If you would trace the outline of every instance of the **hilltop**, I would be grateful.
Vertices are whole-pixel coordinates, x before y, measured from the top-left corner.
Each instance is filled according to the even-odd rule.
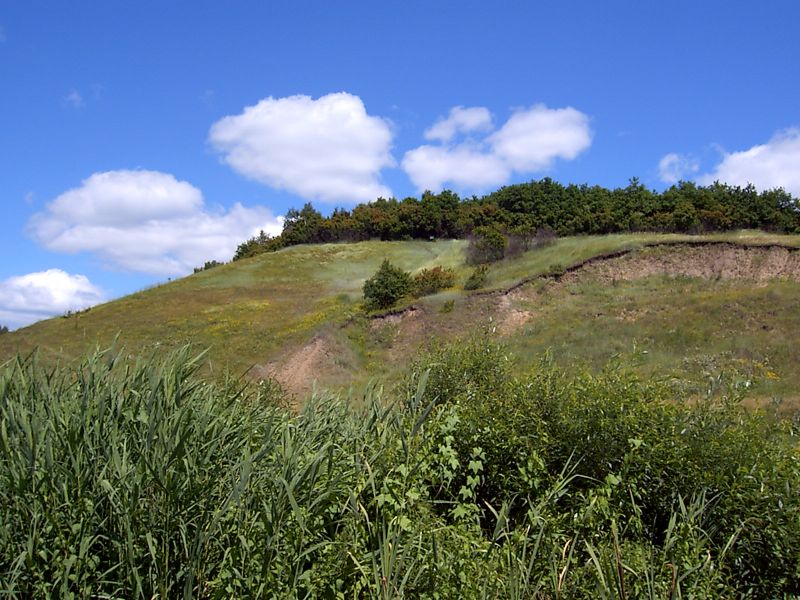
[[[69,362],[94,347],[118,344],[132,359],[190,344],[207,349],[205,372],[213,377],[226,372],[255,379],[274,378],[299,398],[316,386],[338,389],[363,385],[373,377],[387,381],[420,350],[438,341],[484,332],[503,341],[524,366],[548,350],[560,365],[600,368],[612,360],[625,360],[645,375],[667,378],[690,393],[701,393],[713,378],[725,373],[750,383],[757,396],[792,406],[800,378],[794,332],[800,330],[798,248],[800,237],[744,231],[717,235],[637,234],[564,237],[549,245],[491,265],[485,287],[472,293],[460,289],[473,268],[464,263],[467,241],[453,240],[300,245],[222,265],[68,316],[51,319],[0,337],[0,357],[38,348],[46,362]],[[367,314],[362,307],[361,287],[385,258],[411,273],[435,266],[452,267],[458,280],[455,287],[434,295],[404,302],[388,312]]]

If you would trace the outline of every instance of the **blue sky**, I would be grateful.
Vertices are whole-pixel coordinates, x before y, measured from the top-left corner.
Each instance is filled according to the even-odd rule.
[[[4,214],[0,244],[0,323],[13,327],[115,297],[188,272],[208,259],[229,259],[237,244],[262,227],[276,231],[287,208],[311,201],[324,212],[390,193],[399,198],[445,187],[469,195],[544,176],[568,182],[624,186],[633,175],[657,190],[681,178],[783,188],[800,197],[800,4],[792,0],[759,3],[732,1],[612,2],[157,2],[0,0],[0,196]]]

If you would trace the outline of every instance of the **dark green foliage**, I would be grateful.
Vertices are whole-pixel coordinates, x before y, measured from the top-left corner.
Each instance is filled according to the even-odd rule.
[[[424,269],[413,276],[412,289],[412,296],[419,297],[434,294],[444,289],[451,287],[455,284],[455,272],[451,269],[438,266],[428,269]]]
[[[0,334],[2,334],[9,333],[9,329],[7,326],[3,325],[4,326],[0,326]]]
[[[466,252],[466,262],[471,265],[484,264],[495,262],[504,258],[508,242],[506,236],[497,228],[493,226],[483,226],[475,229],[469,239],[469,243]]]
[[[267,252],[275,251],[285,246],[285,242],[282,237],[271,237],[262,230],[258,235],[244,242],[238,246],[232,260],[237,260],[254,256]]]
[[[715,183],[706,187],[683,181],[660,193],[648,189],[636,178],[631,179],[626,187],[613,189],[584,185],[563,185],[549,178],[507,186],[485,196],[463,199],[447,189],[438,194],[425,191],[419,200],[412,197],[401,200],[380,198],[371,203],[358,205],[353,210],[335,209],[329,217],[324,217],[308,203],[300,211],[292,209],[287,213],[283,233],[276,239],[254,238],[239,246],[235,259],[296,244],[378,239],[391,240],[479,237],[479,228],[488,227],[508,233],[508,255],[514,256],[546,241],[548,236],[533,232],[551,232],[556,235],[600,234],[639,231],[694,233],[749,228],[790,233],[800,231],[800,208],[799,201],[781,188],[758,193],[752,185],[744,187]]]
[[[211,269],[224,264],[224,263],[214,260],[206,261],[202,267],[198,267],[194,268],[193,272],[196,273]]]
[[[719,596],[716,586],[731,586],[728,595],[752,594],[767,598],[800,593],[800,522],[797,518],[800,504],[796,488],[800,471],[792,438],[759,415],[744,411],[736,394],[709,398],[694,406],[678,403],[663,384],[644,382],[616,367],[599,376],[559,373],[546,360],[527,377],[514,382],[503,346],[475,343],[437,349],[420,364],[432,364],[427,392],[437,398],[453,424],[449,431],[454,459],[449,495],[469,485],[472,476],[468,465],[479,448],[482,474],[470,489],[477,506],[508,506],[507,518],[523,522],[529,502],[565,473],[570,473],[570,493],[560,500],[558,514],[570,515],[567,538],[586,540],[587,549],[610,542],[672,556],[672,564],[679,564],[678,558],[705,570],[697,584],[706,596]],[[482,523],[491,525],[492,511],[477,511]],[[619,540],[612,541],[612,529],[618,528]],[[455,503],[458,497],[445,495],[440,498]],[[680,519],[685,519],[682,532],[676,532]],[[687,536],[678,544],[674,536]]]
[[[366,309],[382,309],[389,308],[402,298],[410,293],[413,287],[413,281],[410,274],[395,266],[385,259],[375,274],[364,283],[363,290]]]
[[[488,276],[488,266],[484,264],[476,266],[476,267],[467,279],[464,285],[464,290],[475,290],[484,286]]]

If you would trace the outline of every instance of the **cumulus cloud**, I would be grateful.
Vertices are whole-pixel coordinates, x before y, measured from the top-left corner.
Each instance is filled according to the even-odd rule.
[[[660,179],[666,183],[670,184],[674,184],[697,172],[699,168],[697,161],[690,157],[676,153],[669,153],[660,159],[658,167]]]
[[[591,145],[591,135],[588,116],[571,107],[560,109],[549,109],[541,103],[529,109],[516,111],[500,130],[490,136],[489,141],[495,154],[502,158],[514,170],[518,172],[542,171],[550,168],[556,159],[572,160]]]
[[[500,129],[492,132],[491,115],[484,107],[454,107],[447,118],[438,122],[426,132],[426,138],[441,141],[441,146],[424,145],[405,153],[402,166],[418,189],[438,190],[449,184],[459,189],[484,189],[506,183],[513,172],[522,173],[540,172],[550,169],[557,159],[572,160],[591,145],[592,138],[588,116],[571,107],[551,109],[540,103],[529,108],[516,110]],[[458,134],[472,133],[477,131],[487,132],[482,138],[454,142]]]
[[[105,300],[105,293],[93,284],[83,275],[77,274],[73,275],[58,269],[51,269],[46,271],[11,277],[0,283],[0,322],[12,328],[24,326],[39,320],[72,311],[84,309]]]
[[[492,115],[486,107],[476,107],[466,108],[462,106],[455,106],[450,111],[448,117],[438,120],[432,127],[425,131],[425,139],[443,142],[448,142],[458,133],[467,133],[492,130]]]
[[[459,189],[485,189],[507,180],[511,174],[509,168],[499,157],[468,146],[458,146],[450,148],[440,146],[424,145],[406,153],[403,162],[403,167],[419,190],[439,190],[444,186],[445,182],[449,182]]]
[[[754,146],[747,150],[729,153],[725,153],[722,160],[713,171],[698,178],[700,184],[707,185],[717,180],[733,185],[744,186],[751,183],[760,190],[781,187],[796,197],[800,197],[800,128],[790,128],[774,135],[767,143]]]
[[[209,134],[209,143],[223,155],[223,160],[242,175],[275,188],[286,190],[306,199],[333,202],[356,202],[391,196],[391,191],[379,181],[381,169],[395,165],[390,150],[393,136],[389,123],[381,118],[368,115],[360,97],[343,92],[326,95],[316,99],[303,95],[280,98],[269,97],[252,106],[246,107],[241,114],[225,117],[213,124]]]
[[[98,257],[111,268],[164,276],[185,274],[208,260],[229,260],[238,244],[262,229],[273,236],[281,232],[282,222],[263,207],[247,208],[237,203],[227,211],[206,209],[200,189],[169,174],[153,171],[133,171],[121,170],[94,174],[82,182],[81,186],[63,193],[47,205],[45,210],[33,216],[28,225],[28,233],[36,241],[49,250],[68,253],[88,252]]]

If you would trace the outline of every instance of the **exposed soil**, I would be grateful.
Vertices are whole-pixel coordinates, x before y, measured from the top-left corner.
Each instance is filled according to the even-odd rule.
[[[610,255],[596,257],[569,267],[562,273],[534,277],[502,291],[469,295],[457,300],[453,312],[444,313],[423,302],[403,310],[372,319],[369,326],[369,335],[385,334],[387,326],[394,328],[386,359],[400,366],[418,349],[437,339],[450,339],[467,334],[481,327],[486,327],[504,336],[510,335],[536,317],[536,305],[544,301],[543,296],[570,290],[583,281],[592,281],[611,285],[619,281],[630,281],[656,276],[701,278],[709,280],[744,280],[763,285],[772,279],[800,280],[800,250],[778,246],[744,246],[727,243],[665,244],[617,252]],[[312,381],[332,372],[339,350],[328,338],[318,334],[305,345],[278,363],[269,363],[254,370],[256,376],[273,376],[290,392],[299,395],[310,392]],[[628,310],[617,318],[634,321],[643,316]]]
[[[800,280],[800,250],[778,246],[743,246],[726,243],[706,244],[659,245],[641,249],[603,260],[591,260],[565,273],[559,280],[570,283],[587,278],[609,283],[639,279],[655,275],[666,275],[672,277],[692,277],[713,280],[735,279],[764,282],[774,279]]]
[[[317,334],[309,342],[292,353],[283,361],[274,361],[254,367],[251,372],[252,376],[256,378],[273,378],[278,381],[285,390],[296,397],[302,397],[311,391],[314,383],[323,372],[330,371],[336,355],[331,343],[323,335]]]
[[[665,244],[618,252],[611,255],[596,257],[569,267],[561,274],[538,277],[498,293],[509,300],[499,303],[500,313],[498,317],[504,324],[500,331],[508,335],[515,330],[514,323],[523,324],[529,319],[521,320],[517,306],[521,301],[527,305],[538,303],[542,294],[551,294],[571,288],[586,280],[608,285],[656,276],[699,278],[709,280],[737,280],[750,281],[757,285],[765,285],[769,281],[777,279],[800,281],[800,250],[779,246],[746,246],[727,243],[703,243],[699,244]],[[635,311],[623,311],[617,319],[633,322],[644,316]]]

